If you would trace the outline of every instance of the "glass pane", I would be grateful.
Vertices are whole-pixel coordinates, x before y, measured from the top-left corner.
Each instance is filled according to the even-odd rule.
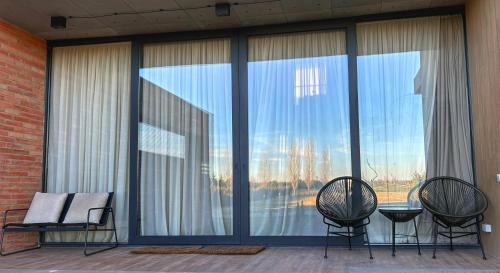
[[[250,211],[250,235],[257,236],[324,236],[325,229],[320,216],[315,207],[316,194],[323,184],[338,176],[351,174],[347,58],[345,51],[345,33],[338,31],[327,31],[252,37],[249,41],[249,61],[248,65],[249,141]]]
[[[396,53],[361,56],[358,59],[359,83],[360,137],[362,172],[362,178],[371,183],[377,194],[379,205],[406,205],[409,199],[407,195],[419,182],[425,178],[425,167],[422,95],[415,91],[414,84],[420,68],[420,52],[400,52]]]
[[[232,122],[230,44],[229,39],[218,39],[148,45],[144,46],[143,68],[139,70],[142,81],[142,109],[139,127],[141,231],[141,235],[185,236],[192,235],[232,235]]]
[[[436,86],[437,52],[439,37],[439,17],[424,18],[367,23],[358,25],[358,82],[361,164],[362,178],[372,186],[377,194],[379,206],[419,207],[418,194],[418,185],[426,178],[426,129],[424,125],[429,119]],[[391,226],[389,221],[380,214],[374,213],[368,228],[371,233],[370,239],[377,243],[391,243]],[[410,234],[414,232],[413,222],[398,225],[398,233]],[[425,239],[428,229],[420,225],[419,233]],[[399,242],[414,242],[414,238],[399,239]]]

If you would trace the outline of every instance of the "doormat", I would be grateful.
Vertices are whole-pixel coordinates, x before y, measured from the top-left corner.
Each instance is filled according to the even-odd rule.
[[[266,248],[263,246],[167,246],[163,247],[147,247],[137,248],[130,251],[130,253],[135,254],[194,254],[217,255],[253,255],[257,254]]]
[[[265,247],[263,246],[207,246],[198,250],[199,255],[200,254],[215,255],[253,255],[257,254],[265,249]]]
[[[368,268],[358,268],[352,267],[354,268],[349,268],[348,273],[363,273],[367,272],[376,273],[500,273],[500,270],[491,270],[469,269],[420,269],[415,268],[411,269],[410,268],[400,269],[375,268],[374,267]]]

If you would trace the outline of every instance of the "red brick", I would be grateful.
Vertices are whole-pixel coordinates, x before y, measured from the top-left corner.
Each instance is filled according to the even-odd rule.
[[[41,189],[43,139],[44,113],[44,93],[45,79],[46,45],[45,41],[19,28],[0,20],[0,167],[0,216],[3,216],[3,210],[28,207],[35,192]],[[35,244],[37,240],[37,234],[26,233],[28,234],[14,234],[8,235],[6,248],[15,249]],[[25,213],[19,213],[9,218],[14,221],[22,221]]]

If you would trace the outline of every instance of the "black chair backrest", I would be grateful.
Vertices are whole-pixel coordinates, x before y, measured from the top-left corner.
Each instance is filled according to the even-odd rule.
[[[473,218],[481,214],[487,209],[488,203],[485,194],[472,184],[458,178],[442,176],[428,179],[420,189],[419,194],[419,198],[423,206],[433,214],[439,216],[450,218],[461,218],[465,219],[469,218]]]
[[[329,182],[322,187],[318,193],[316,201],[316,207],[321,214],[328,219],[344,226],[357,223],[368,217],[376,210],[377,204],[377,198],[375,192],[367,183],[360,179],[352,177],[339,177]]]
[[[62,210],[58,223],[63,223],[64,220],[72,202],[75,195],[75,193],[69,193]],[[99,224],[102,225],[106,224],[109,216],[109,212],[108,210],[104,210],[100,219]],[[114,192],[109,192],[108,198],[106,202],[106,207],[111,207],[112,205],[112,201],[114,196]]]

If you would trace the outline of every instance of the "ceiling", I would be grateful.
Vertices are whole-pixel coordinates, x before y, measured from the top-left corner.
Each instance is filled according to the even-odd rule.
[[[0,18],[19,26],[47,40],[92,37],[156,33],[241,27],[336,18],[418,9],[448,6],[463,4],[465,0],[226,0],[84,0],[0,0]],[[96,16],[115,13],[129,13],[156,10],[176,10],[153,13],[121,15],[97,18],[73,19],[68,19],[67,29],[51,29],[50,24],[50,16]],[[231,17],[217,17],[213,7],[206,7],[220,2],[239,3],[231,6]]]

